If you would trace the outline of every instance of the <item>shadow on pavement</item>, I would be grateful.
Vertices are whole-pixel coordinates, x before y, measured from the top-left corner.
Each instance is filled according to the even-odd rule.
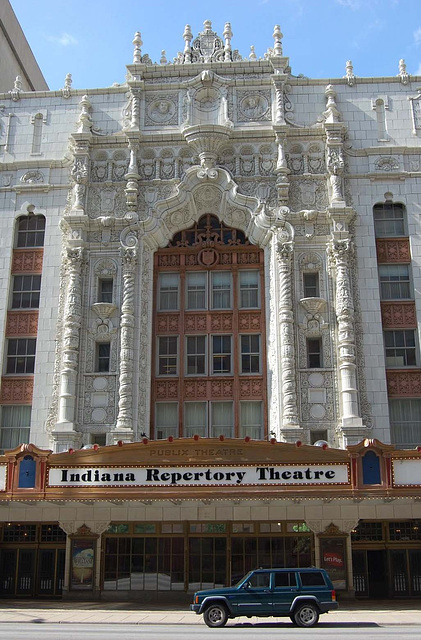
[[[371,628],[376,627],[377,629],[380,625],[373,622],[347,622],[329,623],[323,622],[318,624],[314,627],[315,629],[322,628]],[[242,623],[228,624],[227,626],[239,628],[274,628],[272,629],[281,628],[294,628],[299,629],[301,628],[286,622],[284,623],[280,622],[272,623],[268,622],[251,624],[253,623],[245,622],[247,623]]]

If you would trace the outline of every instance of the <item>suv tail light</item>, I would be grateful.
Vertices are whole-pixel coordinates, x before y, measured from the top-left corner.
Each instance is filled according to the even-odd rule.
[[[332,589],[331,596],[332,601],[336,601],[336,592],[337,591],[333,590]]]

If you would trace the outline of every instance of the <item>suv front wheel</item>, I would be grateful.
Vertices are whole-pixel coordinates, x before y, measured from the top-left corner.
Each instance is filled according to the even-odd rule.
[[[319,613],[317,608],[314,604],[310,603],[306,603],[299,606],[295,611],[293,615],[293,619],[296,625],[302,627],[311,627],[317,624],[319,617]]]
[[[212,627],[212,628],[225,626],[228,618],[228,612],[225,606],[222,604],[215,603],[210,605],[205,611],[203,615],[204,621],[208,627]]]

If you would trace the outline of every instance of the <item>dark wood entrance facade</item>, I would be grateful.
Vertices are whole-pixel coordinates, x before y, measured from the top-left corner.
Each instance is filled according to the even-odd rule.
[[[7,523],[3,526],[2,537],[2,544],[0,550],[0,597],[52,597],[61,596],[64,578],[65,562],[65,547],[66,535],[57,524],[29,524]]]

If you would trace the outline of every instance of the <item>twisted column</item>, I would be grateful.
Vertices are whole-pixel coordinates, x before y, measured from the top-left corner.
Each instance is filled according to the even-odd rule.
[[[348,419],[359,418],[356,367],[356,351],[354,321],[354,308],[350,276],[350,267],[353,250],[353,245],[350,239],[342,241],[331,240],[328,250],[331,266],[335,270],[336,280],[336,291],[335,306],[338,329],[338,360],[340,375],[342,407],[342,419],[345,424]]]
[[[64,329],[62,366],[60,376],[60,390],[58,420],[58,424],[67,425],[69,429],[74,430],[77,370],[79,359],[79,345],[82,314],[82,270],[84,262],[84,250],[80,247],[66,249],[65,268],[68,273],[68,277],[64,315]]]
[[[122,429],[133,433],[133,380],[134,358],[134,308],[135,274],[137,262],[137,238],[133,237],[132,241],[133,246],[123,246],[121,251],[123,271],[123,299],[121,311],[121,330],[119,390],[118,415],[116,423],[116,429]]]
[[[279,314],[281,349],[282,415],[282,428],[299,428],[299,422],[296,387],[296,369],[293,302],[292,293],[292,279],[291,275],[292,265],[293,246],[291,242],[279,242],[277,246],[277,254],[279,265]]]

